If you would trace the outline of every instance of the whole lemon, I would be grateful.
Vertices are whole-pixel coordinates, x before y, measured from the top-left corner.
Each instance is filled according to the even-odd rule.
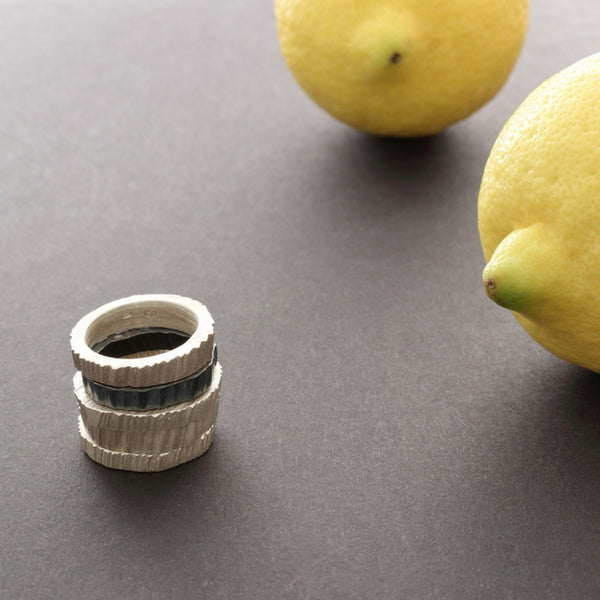
[[[525,36],[528,0],[274,0],[279,42],[285,61],[299,84],[314,101],[336,118],[359,130],[375,134],[405,137],[430,135],[469,115],[493,97],[508,77],[520,51]]]
[[[488,295],[499,304],[513,311],[517,319],[534,340],[559,357],[595,371],[600,371],[600,53],[578,62],[550,78],[529,95],[505,125],[493,147],[485,168],[478,203],[478,218],[480,237],[487,265],[483,272],[483,282]]]

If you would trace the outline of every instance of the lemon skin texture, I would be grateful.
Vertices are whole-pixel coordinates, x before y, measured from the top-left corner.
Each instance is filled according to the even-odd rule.
[[[322,108],[341,121],[359,130],[378,135],[409,137],[431,135],[468,116],[496,94],[508,77],[519,54],[526,33],[528,0],[275,0],[275,14],[279,43],[285,61],[300,86]]]
[[[505,125],[492,149],[484,171],[478,202],[478,225],[486,266],[483,272],[483,285],[490,298],[512,311],[519,322],[534,340],[558,357],[600,373],[600,53],[580,61],[550,78],[530,94]]]

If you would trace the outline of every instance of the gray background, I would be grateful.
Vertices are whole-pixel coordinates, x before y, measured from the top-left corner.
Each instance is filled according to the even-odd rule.
[[[5,599],[240,598],[345,599],[598,598],[600,586],[600,378],[547,354],[526,336],[512,317],[484,297],[479,278],[483,265],[476,225],[476,200],[484,162],[501,126],[530,90],[554,72],[597,50],[600,15],[597,0],[533,0],[527,41],[511,79],[495,99],[469,119],[430,139],[401,141],[368,137],[336,122],[307,99],[290,76],[278,52],[271,1],[70,1],[0,3],[0,374],[0,598]],[[109,300],[147,292],[180,293],[203,301],[214,315],[224,378],[216,441],[204,457],[162,474],[114,472],[91,462],[79,449],[68,335],[78,318]]]

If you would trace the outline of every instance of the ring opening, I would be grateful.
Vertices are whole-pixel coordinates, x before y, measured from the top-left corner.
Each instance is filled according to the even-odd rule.
[[[148,327],[128,330],[110,335],[94,344],[92,350],[104,356],[129,359],[157,355],[174,349],[185,343],[191,337],[183,332],[174,329]]]
[[[149,301],[119,307],[102,314],[91,323],[86,331],[85,342],[94,351],[105,356],[119,358],[139,358],[164,353],[182,345],[191,337],[198,327],[197,317],[191,310],[175,303],[156,301]]]

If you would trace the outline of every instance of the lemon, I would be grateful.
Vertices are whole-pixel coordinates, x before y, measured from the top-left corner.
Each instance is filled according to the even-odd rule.
[[[518,56],[525,36],[528,2],[523,0],[275,0],[276,24],[281,51],[288,66],[299,84],[314,101],[336,118],[357,129],[374,134],[404,137],[430,135],[469,115],[493,97],[507,79]]]
[[[578,62],[550,78],[530,94],[505,125],[492,149],[484,171],[478,202],[478,224],[483,251],[487,264],[483,272],[483,282],[488,295],[499,304],[513,311],[518,321],[535,341],[561,358],[595,371],[600,371],[600,54],[595,54]]]

